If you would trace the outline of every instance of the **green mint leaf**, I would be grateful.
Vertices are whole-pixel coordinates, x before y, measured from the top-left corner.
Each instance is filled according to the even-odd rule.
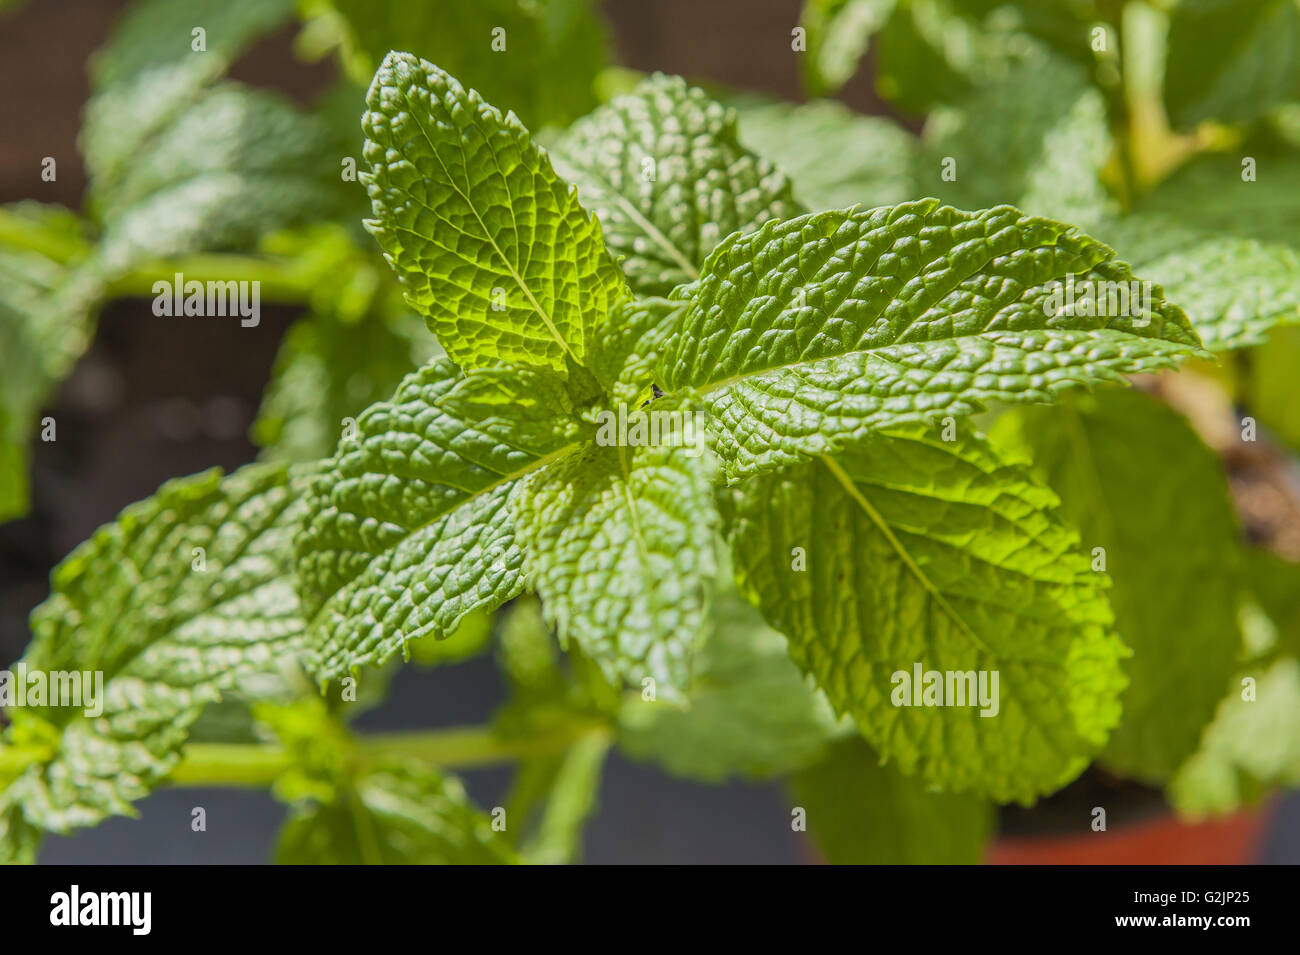
[[[598,383],[610,397],[611,405],[624,404],[630,408],[639,408],[652,397],[662,348],[675,327],[683,303],[663,298],[628,300],[613,311],[604,334],[594,343],[589,365]]]
[[[1166,109],[1174,126],[1187,127],[1208,119],[1237,123],[1258,118],[1279,102],[1300,96],[1300,59],[1295,52],[1300,40],[1300,5],[1294,0],[1181,0],[1170,16],[1164,88]]]
[[[1292,214],[1293,198],[1300,189],[1300,161],[1287,154],[1263,152],[1255,157],[1255,181],[1245,181],[1242,159],[1207,159],[1194,163],[1157,189],[1131,216],[1099,228],[1102,235],[1143,274],[1161,282],[1168,295],[1183,306],[1208,350],[1219,351],[1261,343],[1269,330],[1278,325],[1300,323],[1300,288],[1294,278],[1300,267],[1300,234]]]
[[[419,636],[448,636],[464,615],[477,608],[491,609],[520,592],[522,555],[516,544],[509,504],[522,476],[557,457],[576,440],[577,425],[560,411],[567,400],[557,381],[533,369],[504,369],[462,373],[441,357],[407,378],[389,401],[374,404],[357,420],[355,436],[345,436],[336,453],[311,484],[303,530],[298,536],[296,566],[313,652],[310,668],[322,681],[342,676],[357,666],[382,663]]]
[[[701,447],[665,445],[626,446],[590,444],[530,477],[524,490],[514,499],[514,520],[524,549],[526,574],[563,646],[575,645],[598,664],[612,682],[626,681],[638,687],[650,678],[657,699],[681,699],[690,683],[692,655],[705,629],[717,517],[713,496],[711,457]]]
[[[1061,786],[1082,771],[1119,719],[1124,647],[1114,633],[1102,575],[1091,571],[1076,534],[1059,521],[1056,495],[972,433],[947,442],[929,430],[889,431],[833,458],[824,458],[747,481],[739,487],[732,525],[732,552],[742,590],[788,638],[793,661],[814,678],[836,709],[852,716],[870,743],[902,770],[946,791],[974,790],[1000,801],[1027,801]],[[946,673],[973,673],[983,684],[986,705],[923,705],[930,672]],[[967,688],[953,679],[954,703]],[[994,712],[993,674],[997,674],[996,716]]]
[[[744,98],[734,102],[739,116],[740,140],[757,154],[772,161],[792,179],[795,197],[814,211],[841,208],[859,203],[867,207],[905,202],[923,193],[913,176],[916,137],[891,120],[857,114],[837,102],[821,100],[799,105]]]
[[[371,172],[362,174],[372,201],[374,217],[366,222],[404,286],[408,302],[424,316],[450,358],[466,369],[504,362],[546,367],[565,374],[569,363],[582,364],[597,330],[611,309],[628,295],[625,281],[603,244],[600,225],[579,205],[576,189],[555,176],[550,160],[512,113],[502,114],[437,67],[408,54],[390,52],[379,69],[367,97],[365,157]]]
[[[471,804],[460,782],[424,766],[404,765],[378,768],[365,774],[331,804],[302,804],[292,812],[279,837],[274,857],[277,864],[496,865],[518,861],[504,836],[493,830],[491,820]]]
[[[1244,805],[1258,801],[1271,786],[1300,786],[1300,660],[1286,655],[1267,665],[1246,668],[1239,672],[1205,732],[1197,751],[1181,766],[1165,792],[1179,814],[1193,818],[1236,811]],[[1246,679],[1254,680],[1251,700],[1244,699]]]
[[[107,44],[91,60],[92,98],[88,101],[81,145],[91,183],[92,206],[101,191],[111,191],[142,157],[147,159],[149,139],[179,116],[207,86],[221,76],[252,41],[282,25],[292,14],[295,0],[145,0],[132,6],[115,28]],[[194,48],[200,41],[193,31],[202,28],[202,51]]]
[[[1061,512],[1082,534],[1083,548],[1114,582],[1110,594],[1118,632],[1135,654],[1124,666],[1130,683],[1122,698],[1124,719],[1100,757],[1107,766],[1130,778],[1162,783],[1195,748],[1234,668],[1241,641],[1237,623],[1238,576],[1237,527],[1221,463],[1180,414],[1141,392],[1107,389],[1054,408],[1015,408],[998,421],[991,438],[1001,445],[1025,452],[1062,500]],[[1137,488],[1151,487],[1158,474],[1158,493],[1138,493]]]
[[[903,775],[894,768],[881,763],[880,757],[861,739],[848,739],[835,743],[823,760],[791,778],[791,800],[805,811],[808,829],[825,861],[837,865],[955,865],[980,863],[993,823],[992,807],[984,800],[968,794],[939,793],[928,790],[921,780]]]
[[[726,594],[715,601],[708,637],[696,656],[694,684],[683,706],[633,699],[624,704],[619,717],[619,748],[639,760],[654,761],[673,775],[716,783],[732,776],[762,778],[794,772],[819,759],[837,728],[837,720],[824,696],[810,688],[789,657],[786,638],[765,624],[758,613],[738,595]]]
[[[20,801],[27,822],[53,832],[96,823],[109,814],[131,814],[130,802],[145,795],[176,763],[188,729],[208,702],[262,674],[275,671],[301,649],[302,625],[291,579],[284,571],[294,529],[301,515],[300,494],[284,468],[254,464],[223,478],[215,470],[165,483],[153,497],[126,508],[115,522],[105,525],[53,570],[51,596],[32,613],[33,640],[22,662],[29,672],[102,672],[102,694],[89,708],[102,705],[102,713],[87,715],[87,707],[16,705],[8,737],[25,736],[49,741],[50,753],[26,768],[0,797]]]
[[[598,105],[593,85],[606,65],[609,42],[602,19],[592,0],[537,0],[523,4],[517,0],[477,0],[471,3],[433,5],[402,0],[330,0],[330,4],[346,22],[345,63],[352,75],[367,81],[389,50],[407,49],[433,62],[479,91],[487,101],[512,109],[531,129],[548,124],[565,125]]]
[[[1007,206],[967,213],[924,200],[892,207],[819,213],[764,226],[753,234],[728,237],[709,258],[699,282],[673,293],[689,301],[663,350],[663,384],[666,389],[692,388],[709,414],[726,474],[733,479],[840,448],[874,430],[912,421],[975,413],[986,401],[1049,402],[1069,388],[1118,379],[1125,373],[1163,368],[1197,352],[1198,341],[1182,311],[1165,300],[1159,286],[1147,287],[1149,301],[1124,310],[1132,315],[1096,316],[1068,306],[1070,296],[1110,308],[1109,283],[1122,283],[1125,301],[1137,280],[1107,246],[1051,220],[1028,217]]]
[[[578,186],[583,205],[599,219],[609,251],[618,259],[635,293],[659,296],[696,277],[707,255],[722,238],[736,231],[748,231],[771,219],[799,214],[786,177],[768,162],[751,154],[737,141],[735,113],[679,78],[656,74],[574,125],[551,152],[558,173]]]

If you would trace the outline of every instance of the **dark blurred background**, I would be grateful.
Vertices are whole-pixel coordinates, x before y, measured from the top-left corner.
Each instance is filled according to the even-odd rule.
[[[233,335],[225,323],[153,321],[147,300],[114,302],[101,313],[94,345],[64,385],[49,412],[58,420],[58,441],[34,445],[32,514],[0,528],[0,663],[16,660],[28,641],[27,613],[48,594],[48,572],[58,559],[127,504],[149,495],[166,479],[216,465],[232,470],[257,455],[247,435],[282,335],[299,310],[264,306],[260,326]],[[0,21],[0,203],[28,198],[79,207],[86,182],[75,140],[89,91],[84,61],[104,40],[126,0],[33,0]],[[586,831],[586,862],[774,863],[808,861],[812,852],[791,830],[785,796],[776,785],[705,786],[684,782],[614,756],[608,766],[598,812]],[[800,0],[605,0],[619,63],[637,70],[660,70],[792,99],[802,99],[789,31],[799,18]],[[52,863],[245,863],[266,861],[285,809],[264,792],[161,790],[139,804],[139,820],[115,819],[69,838],[48,837],[40,861]],[[360,718],[358,728],[391,730],[482,722],[505,694],[490,658],[433,670],[402,669],[385,706]],[[231,70],[233,78],[279,90],[304,104],[327,86],[335,70],[331,60],[305,64],[293,55],[291,28],[256,44]],[[1300,863],[1300,801],[1294,797],[1280,806],[1261,861]],[[504,796],[510,773],[505,769],[466,773],[466,784],[480,805],[495,806]],[[864,67],[838,97],[864,113],[883,112]],[[190,810],[197,805],[207,810],[208,832],[190,832]],[[58,159],[58,181],[42,182],[39,173],[45,155]]]

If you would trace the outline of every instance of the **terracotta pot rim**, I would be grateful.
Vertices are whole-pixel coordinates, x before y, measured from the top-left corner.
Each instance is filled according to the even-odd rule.
[[[1169,810],[1112,828],[1104,832],[1064,833],[1036,836],[997,836],[989,848],[985,862],[993,864],[1247,864],[1257,857],[1263,836],[1276,808],[1277,798],[1270,796],[1253,805],[1229,814],[1193,822],[1180,820]]]

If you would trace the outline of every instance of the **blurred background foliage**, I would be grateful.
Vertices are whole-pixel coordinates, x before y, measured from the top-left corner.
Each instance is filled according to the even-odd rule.
[[[1041,807],[1040,816],[1157,793],[1189,818],[1234,811],[1300,779],[1300,336],[1300,74],[1300,5],[1293,0],[826,0],[716,3],[567,0],[151,0],[101,4],[8,2],[1,26],[8,125],[0,169],[0,505],[5,658],[17,657],[52,561],[123,506],[174,474],[261,458],[306,462],[332,453],[341,426],[439,350],[360,225],[369,207],[355,176],[364,90],[379,59],[395,47],[434,61],[553,144],[572,122],[654,70],[683,74],[737,111],[740,141],[787,172],[808,209],[881,205],[929,194],[968,209],[1006,203],[1076,224],[1107,241],[1186,310],[1218,362],[1051,408],[1015,410],[990,421],[993,435],[1030,453],[1088,540],[1106,547],[1115,575],[1113,601],[1125,640],[1137,648],[1124,725],[1089,774]],[[821,854],[831,861],[978,861],[995,822],[992,806],[925,792],[878,761],[799,680],[779,636],[736,599],[724,597],[690,718],[624,700],[594,678],[579,656],[562,663],[532,604],[520,601],[499,619],[471,619],[451,641],[413,648],[415,668],[385,667],[347,715],[364,728],[482,717],[483,701],[505,699],[493,723],[502,738],[590,717],[616,727],[606,813],[592,825],[595,858],[704,858],[698,839],[662,835],[719,827],[700,791],[684,783],[681,814],[653,816],[645,794],[676,785],[625,760],[642,762],[754,807],[714,850],[719,858],[794,859],[813,851],[794,841],[782,801],[812,807]],[[415,765],[382,765],[340,789],[336,767],[306,751],[342,725],[309,690],[289,680],[210,709],[194,733],[201,741],[279,739],[314,770],[276,784],[292,811],[275,856],[284,861],[406,861],[455,854],[443,834],[469,824],[459,782]],[[577,857],[612,741],[599,732],[476,784],[529,823],[500,856],[559,862]],[[259,280],[268,312],[256,331],[150,318],[146,303],[155,278]],[[431,712],[424,686],[469,688],[455,712]],[[1274,852],[1300,857],[1295,814],[1276,834]],[[1270,705],[1240,703],[1240,675],[1255,674]],[[1259,441],[1239,440],[1244,416],[1259,422]],[[376,829],[363,840],[349,821],[359,811]],[[204,55],[191,49],[193,26],[205,29]],[[57,162],[57,178],[41,178],[46,156]],[[1259,172],[1244,182],[1244,156]]]

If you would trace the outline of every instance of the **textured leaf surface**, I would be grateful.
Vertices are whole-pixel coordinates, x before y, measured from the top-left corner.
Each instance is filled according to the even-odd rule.
[[[735,114],[680,78],[656,74],[574,125],[552,151],[558,173],[579,186],[579,199],[601,222],[606,244],[620,262],[634,292],[647,295],[664,295],[677,285],[697,278],[705,257],[722,238],[734,232],[750,230],[773,218],[787,218],[798,213],[787,178],[769,162],[752,154],[737,141]]]
[[[290,486],[285,468],[253,465],[223,478],[216,470],[166,483],[153,497],[132,506],[71,553],[52,573],[52,596],[32,613],[33,640],[23,660],[30,671],[103,671],[103,714],[87,718],[83,708],[43,706],[14,708],[15,730],[49,739],[55,747],[51,758],[28,767],[3,794],[21,803],[28,822],[53,831],[93,824],[109,814],[130,814],[130,802],[146,794],[175,764],[188,729],[205,703],[261,673],[274,672],[301,649],[302,625],[291,579],[285,574],[293,529],[301,514],[300,495]]]
[[[396,766],[368,772],[337,804],[299,807],[290,817],[280,835],[275,860],[278,864],[349,865],[372,864],[400,865],[433,864],[472,865],[508,864],[518,861],[503,836],[492,830],[491,820],[470,803],[460,783],[422,766]]]
[[[515,519],[524,547],[526,573],[561,641],[578,647],[600,665],[610,679],[640,686],[645,678],[654,679],[659,699],[681,699],[691,678],[691,657],[705,629],[708,605],[708,582],[714,571],[712,551],[717,520],[713,499],[711,459],[697,448],[661,444],[638,447],[602,446],[593,443],[534,475],[515,502]]]
[[[729,237],[710,257],[699,282],[674,294],[690,300],[663,350],[665,388],[695,388],[710,416],[726,474],[740,477],[845,446],[873,430],[905,422],[973,413],[989,400],[1048,403],[1067,388],[1120,378],[1123,373],[1163,368],[1196,351],[1197,339],[1184,314],[1153,287],[1147,314],[1086,316],[1060,306],[1068,276],[1078,288],[1104,289],[1100,282],[1133,282],[1133,276],[1106,246],[1051,220],[1027,217],[1007,206],[968,214],[924,200],[870,210],[819,213],[765,226],[751,235]]]
[[[902,775],[893,767],[881,765],[879,757],[862,739],[847,739],[835,744],[825,759],[791,778],[792,800],[806,811],[809,830],[824,859],[831,864],[856,865],[950,865],[979,863],[994,820],[990,804],[972,795],[930,792],[919,779]]]
[[[737,101],[740,140],[761,157],[771,160],[793,180],[795,197],[814,211],[841,208],[857,204],[867,207],[899,203],[923,194],[913,175],[916,138],[889,119],[858,115],[837,102],[821,100],[799,105],[760,101]]]
[[[793,661],[813,676],[837,710],[851,714],[870,743],[901,769],[947,791],[973,790],[1001,801],[1029,801],[1066,783],[1081,771],[1118,721],[1124,647],[1114,634],[1102,576],[1091,572],[1076,535],[1060,522],[1053,493],[973,434],[948,443],[928,433],[891,431],[833,459],[825,458],[747,481],[738,490],[732,547],[741,589],[789,639]],[[983,706],[895,706],[891,697],[907,700],[893,674],[912,675],[917,664],[925,670],[998,672],[999,700],[996,716],[981,716]]]
[[[383,61],[367,96],[365,156],[371,171],[363,174],[375,216],[367,222],[404,286],[409,303],[424,315],[450,357],[464,368],[490,365],[500,360],[565,370],[569,359],[581,364],[594,334],[611,308],[628,294],[624,280],[602,242],[600,225],[579,205],[576,190],[555,175],[549,158],[512,114],[503,115],[437,67],[407,54],[392,53]]]
[[[461,374],[449,360],[439,358],[406,379],[391,400],[374,405],[358,418],[356,435],[341,442],[338,452],[311,485],[304,527],[297,541],[297,573],[314,656],[311,667],[320,679],[333,679],[360,665],[381,663],[403,648],[405,642],[429,634],[446,637],[465,614],[479,607],[491,609],[520,592],[522,554],[517,547],[508,503],[520,477],[561,453],[574,439],[576,425],[565,417],[565,398],[554,381],[519,368]]]
[[[719,597],[713,611],[709,635],[697,657],[695,682],[683,706],[637,699],[626,702],[620,715],[619,748],[636,758],[657,763],[675,775],[714,783],[735,776],[761,778],[790,772],[807,766],[819,757],[837,728],[837,719],[823,695],[813,690],[789,657],[786,638],[766,625],[757,611],[735,594]]]
[[[1258,118],[1279,102],[1300,95],[1300,5],[1295,0],[1182,0],[1171,12],[1164,87],[1166,108],[1174,125],[1185,127],[1207,119],[1235,122]]]
[[[993,440],[1026,453],[1062,499],[1062,514],[1082,532],[1085,551],[1104,548],[1118,633],[1135,654],[1124,664],[1130,683],[1123,696],[1124,718],[1101,757],[1108,766],[1127,777],[1162,783],[1195,748],[1232,672],[1242,640],[1237,625],[1238,570],[1237,527],[1220,461],[1177,412],[1141,393],[1108,389],[1056,407],[1014,409],[997,422]]]
[[[1101,234],[1144,275],[1161,282],[1168,295],[1186,310],[1207,349],[1218,351],[1259,343],[1273,326],[1300,322],[1300,287],[1294,279],[1300,268],[1300,220],[1295,199],[1300,192],[1300,160],[1287,154],[1257,155],[1256,182],[1243,181],[1240,160],[1205,160],[1192,165],[1159,188],[1132,216],[1098,228]]]
[[[602,336],[595,343],[589,364],[596,380],[610,396],[610,403],[614,405],[621,403],[632,409],[640,407],[653,396],[662,349],[676,325],[678,313],[683,307],[683,303],[664,298],[643,298],[625,302],[613,312]]]

